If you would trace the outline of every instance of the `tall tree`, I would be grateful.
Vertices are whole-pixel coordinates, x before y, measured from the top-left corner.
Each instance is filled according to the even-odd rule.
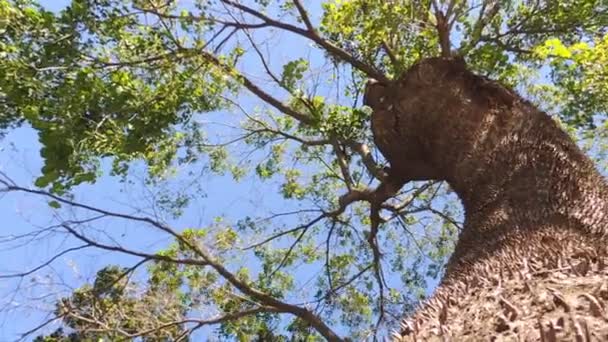
[[[2,173],[2,191],[43,196],[56,210],[79,209],[84,217],[60,221],[40,231],[68,234],[76,245],[60,255],[91,247],[137,258],[132,267],[108,267],[99,272],[94,285],[81,288],[58,303],[52,320],[61,319],[70,331],[39,337],[44,341],[97,338],[162,340],[185,339],[201,327],[219,323],[215,335],[250,340],[376,338],[397,325],[403,314],[411,314],[431,278],[439,276],[459,233],[456,249],[435,297],[406,323],[398,337],[482,336],[530,333],[533,339],[557,338],[561,334],[599,334],[604,313],[600,266],[605,258],[605,186],[599,174],[559,126],[591,146],[592,153],[602,157],[608,104],[608,9],[603,1],[449,1],[361,0],[324,2],[203,0],[189,2],[148,0],[74,0],[60,12],[50,12],[31,0],[0,0],[0,124],[4,129],[25,123],[38,132],[44,165],[33,189],[17,184]],[[74,200],[71,195],[82,183],[94,183],[104,171],[127,179],[138,161],[145,161],[149,184],[153,187],[174,176],[196,178],[192,171],[204,167],[221,177],[229,172],[235,182],[258,178],[279,194],[289,210],[269,217],[230,217],[199,228],[182,229],[156,217],[112,211]],[[175,243],[163,250],[143,250],[116,235],[106,238],[92,233],[89,228],[106,220],[126,220],[171,237]],[[197,195],[195,191],[163,196],[157,203],[168,213],[179,216]],[[545,323],[538,310],[546,300],[532,301],[531,293],[551,294],[556,322]],[[573,281],[582,283],[579,295],[591,309],[580,309],[563,293]],[[297,269],[311,270],[313,292],[301,294]],[[219,112],[223,130],[200,120]],[[56,260],[57,255],[36,269],[4,276],[24,277]],[[452,194],[456,191],[466,210],[465,222]],[[141,280],[130,278],[143,265],[149,266]],[[213,139],[215,134],[239,133],[236,138]],[[556,278],[555,285],[544,292],[536,290]],[[515,301],[519,286],[526,286],[526,295]],[[591,314],[585,323],[580,323],[579,311]],[[538,109],[554,113],[555,123]],[[516,88],[531,104],[508,89]],[[568,322],[556,313],[569,312]]]
[[[367,94],[382,96],[368,99],[374,106],[373,127],[376,143],[391,163],[391,176],[397,183],[415,180],[433,179],[446,180],[458,194],[464,205],[465,223],[441,284],[431,299],[411,318],[404,321],[401,333],[395,335],[398,341],[452,338],[459,340],[562,340],[599,341],[608,338],[608,319],[603,311],[608,301],[607,283],[608,275],[608,184],[568,135],[548,116],[504,87],[470,73],[462,62],[443,58],[425,60],[413,67],[397,82],[388,86],[372,84]]]

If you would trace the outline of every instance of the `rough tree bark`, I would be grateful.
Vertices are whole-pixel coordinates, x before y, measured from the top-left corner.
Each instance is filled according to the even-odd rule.
[[[396,341],[452,340],[457,341],[526,341],[587,340],[608,341],[608,187],[592,163],[553,119],[505,87],[470,72],[462,61],[448,58],[434,58],[419,62],[392,84],[368,84],[366,101],[374,110],[372,121],[375,142],[391,165],[390,177],[399,184],[414,180],[438,179],[447,181],[461,199],[465,212],[465,224],[442,281],[435,293],[416,313],[403,321],[401,331],[394,336]]]

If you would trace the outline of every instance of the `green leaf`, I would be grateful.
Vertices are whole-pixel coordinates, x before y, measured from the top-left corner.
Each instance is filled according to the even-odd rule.
[[[55,200],[48,202],[48,205],[52,208],[57,209],[61,208],[61,204],[57,201],[53,201]]]

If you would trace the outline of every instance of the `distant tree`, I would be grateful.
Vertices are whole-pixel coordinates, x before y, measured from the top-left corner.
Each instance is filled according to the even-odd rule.
[[[507,88],[514,88],[534,104],[516,105],[517,110],[536,112],[538,108],[552,113],[561,126],[600,157],[605,154],[608,87],[608,10],[604,1],[456,1],[363,0],[314,2],[278,1],[195,0],[190,2],[149,0],[74,0],[61,12],[52,12],[29,0],[0,0],[0,129],[26,124],[38,132],[44,165],[33,189],[15,183],[4,173],[0,179],[3,192],[44,196],[57,211],[79,209],[80,218],[60,221],[40,231],[70,235],[75,245],[63,252],[67,253],[90,247],[139,259],[133,267],[107,267],[98,273],[94,285],[82,287],[58,303],[52,321],[60,319],[66,328],[37,340],[107,339],[185,340],[202,327],[217,323],[216,338],[247,340],[332,340],[379,338],[398,326],[402,315],[412,313],[433,279],[439,277],[460,233],[465,237],[472,230],[462,226],[462,211],[449,185],[458,184],[446,168],[457,168],[454,159],[463,155],[457,142],[445,141],[442,117],[463,117],[463,130],[495,108],[479,104],[479,117],[466,117],[461,111],[469,107],[454,92],[476,101],[502,102],[501,91],[518,104],[521,99]],[[196,180],[196,170],[204,169],[238,182],[259,179],[283,199],[285,211],[264,217],[241,217],[239,212],[204,227],[174,227],[157,217],[111,211],[74,200],[70,194],[83,183],[94,183],[104,171],[103,161],[111,161],[110,174],[127,179],[137,161],[145,162],[149,187],[176,176]],[[111,220],[124,220],[171,237],[175,243],[161,251],[131,248],[129,239],[105,238],[87,229]],[[170,192],[155,201],[169,215],[180,216],[199,194],[192,190]],[[440,331],[446,324],[440,313],[466,309],[445,301],[429,313]],[[404,102],[415,101],[410,107],[439,121],[419,127]],[[222,130],[200,119],[221,113]],[[296,275],[305,267],[310,291],[300,291],[303,285]],[[413,73],[419,72],[420,87],[408,87]],[[141,279],[131,279],[128,275],[148,265]],[[451,65],[446,69],[432,63],[434,56]],[[471,189],[493,182],[480,177]],[[378,130],[396,128],[397,135],[379,134]],[[435,148],[438,143],[454,145],[454,150]],[[3,276],[25,277],[28,272]],[[485,96],[491,88],[498,94]]]

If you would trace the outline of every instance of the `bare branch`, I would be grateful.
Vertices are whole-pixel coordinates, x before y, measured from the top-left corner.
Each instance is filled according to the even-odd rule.
[[[268,129],[260,130],[260,132],[262,131],[271,133],[282,136],[286,139],[295,141],[303,145],[310,146],[318,146],[329,145],[330,143],[329,139],[310,140],[306,140],[296,136],[280,131],[267,128]]]
[[[301,241],[305,234],[312,225],[309,224],[306,228],[303,229],[296,239],[291,245],[281,260],[276,268],[272,271],[270,273],[268,277],[272,279],[272,278],[276,272],[282,268],[286,263],[289,257],[292,253],[295,248],[296,245]]]
[[[206,266],[210,264],[208,262],[189,258],[187,259],[177,259],[163,255],[146,253],[124,248],[118,246],[105,244],[95,241],[80,233],[70,226],[69,224],[64,223],[60,225],[75,237],[91,246],[101,249],[125,254],[133,256],[141,257],[145,259],[168,262],[178,264]]]
[[[330,265],[330,243],[333,232],[336,226],[336,222],[333,222],[328,232],[325,242],[325,264],[324,266],[326,271],[326,275],[328,282],[328,286],[330,289],[333,288],[333,282],[331,274]]]
[[[277,85],[286,90],[288,91],[290,90],[285,87],[284,88],[284,84],[272,71],[266,60],[266,59],[249,33],[249,32],[245,31],[245,34],[254,50],[258,56],[259,59],[266,72]]]
[[[42,190],[38,190],[30,189],[10,184],[4,180],[0,180],[0,184],[5,186],[0,192],[8,192],[15,191],[29,193],[51,198],[56,201],[70,206],[83,209],[100,214],[108,216],[130,220],[145,223],[155,227],[171,235],[179,240],[183,240],[183,238],[176,232],[167,226],[148,217],[142,217],[109,211],[73,201],[67,199]],[[189,244],[186,240],[185,244]]]
[[[18,340],[23,340],[27,337],[41,329],[50,324],[58,320],[62,319],[64,315],[59,315],[48,319],[40,324],[27,331],[20,334],[20,339]]]
[[[438,182],[435,181],[430,181],[415,189],[413,193],[405,200],[401,203],[395,205],[383,204],[381,209],[386,209],[391,211],[397,213],[399,212],[413,203],[415,199],[425,191],[429,189]]]
[[[463,224],[456,221],[452,218],[441,211],[433,208],[431,206],[427,206],[429,207],[419,208],[421,209],[429,211],[439,216],[444,220],[448,222],[454,226],[460,231],[464,230],[463,229],[462,225]]]
[[[329,213],[324,213],[311,221],[307,223],[285,231],[280,232],[269,237],[260,242],[251,245],[242,249],[247,250],[256,248],[272,241],[283,236],[294,233],[301,230],[306,230],[312,226],[323,219],[329,217]]]
[[[349,279],[335,288],[331,288],[323,298],[325,299],[337,293],[342,289],[351,284],[364,274],[366,272],[370,270],[373,266],[373,264],[371,264],[363,268]]]
[[[45,267],[49,266],[53,262],[60,257],[71,252],[87,248],[92,246],[88,244],[79,246],[66,249],[59,253],[58,253],[51,258],[45,262],[27,271],[19,273],[9,274],[4,275],[0,274],[0,279],[14,278],[21,277],[25,277],[34,273]]]

